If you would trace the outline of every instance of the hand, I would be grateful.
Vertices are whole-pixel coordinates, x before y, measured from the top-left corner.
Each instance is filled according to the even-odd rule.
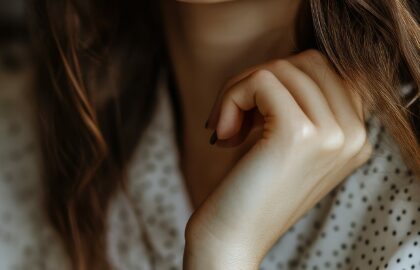
[[[288,58],[274,61],[254,67],[229,81],[219,97],[209,118],[209,126],[216,129],[218,139],[216,146],[234,146],[241,143],[252,128],[262,127],[262,136],[231,170],[222,182],[191,217],[186,227],[186,247],[184,255],[184,269],[257,269],[265,255],[284,232],[348,175],[370,157],[372,150],[366,135],[363,109],[361,100],[336,73],[327,59],[319,51],[309,50]]]

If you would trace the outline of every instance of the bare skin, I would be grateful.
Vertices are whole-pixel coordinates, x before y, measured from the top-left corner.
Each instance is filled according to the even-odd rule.
[[[182,169],[191,200],[192,205],[197,208],[238,160],[255,142],[259,138],[258,131],[253,132],[244,144],[235,148],[223,149],[209,145],[210,131],[204,129],[204,123],[208,118],[212,105],[226,80],[244,69],[271,59],[284,57],[290,54],[294,48],[293,32],[294,18],[298,8],[299,1],[293,0],[266,0],[256,1],[252,0],[238,1],[162,1],[165,24],[171,57],[173,62],[177,83],[179,87],[182,106],[184,113],[182,117],[185,125],[183,138],[185,147],[182,151],[181,163]]]
[[[183,0],[189,3],[163,2],[169,48],[173,62],[182,102],[186,134],[182,160],[183,168],[190,194],[196,208],[187,225],[185,233],[184,269],[189,270],[237,269],[256,270],[266,254],[278,238],[307,211],[355,169],[368,160],[371,150],[364,124],[364,111],[360,97],[336,73],[328,59],[317,50],[310,50],[293,55],[293,24],[297,9],[297,1],[279,0],[239,0],[235,1],[207,0]],[[208,146],[203,126],[204,119],[209,119],[209,129],[215,131],[219,139],[214,148]]]

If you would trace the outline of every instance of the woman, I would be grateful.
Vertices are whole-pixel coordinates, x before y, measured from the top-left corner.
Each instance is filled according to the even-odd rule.
[[[420,33],[415,4],[407,1],[236,0],[132,1],[70,1],[34,0],[31,7],[33,38],[38,60],[35,97],[40,149],[33,147],[25,160],[7,159],[2,174],[9,177],[4,189],[13,192],[29,180],[38,189],[37,196],[5,196],[5,212],[14,217],[0,224],[11,240],[2,242],[4,269],[23,267],[30,269],[178,269],[323,269],[416,269],[420,267],[420,196],[420,155],[415,130],[415,111],[420,81],[419,52]],[[4,153],[12,145],[19,136],[8,132]],[[32,173],[21,169],[16,163],[36,167]]]

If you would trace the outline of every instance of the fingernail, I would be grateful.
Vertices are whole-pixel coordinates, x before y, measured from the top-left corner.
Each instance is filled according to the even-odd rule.
[[[209,142],[211,145],[214,145],[217,140],[218,140],[216,131],[214,131],[211,136]]]
[[[205,126],[204,126],[206,130],[208,127],[208,121],[209,123],[208,119],[205,123]]]

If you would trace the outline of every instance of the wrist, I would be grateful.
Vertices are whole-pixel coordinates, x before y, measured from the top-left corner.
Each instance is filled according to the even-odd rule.
[[[203,229],[189,226],[185,234],[186,244],[185,242],[184,259],[184,270],[217,270],[221,269],[228,270],[256,270],[259,268],[260,260],[255,255],[250,246],[241,241],[233,241],[229,239],[222,239],[214,235]]]
[[[184,249],[183,268],[185,270],[218,270],[222,269],[227,270],[257,270],[259,267],[259,263],[256,262],[256,260],[251,259],[236,251],[229,250],[226,247],[220,248],[203,247],[203,245],[197,245],[193,243],[186,242],[185,251]]]

